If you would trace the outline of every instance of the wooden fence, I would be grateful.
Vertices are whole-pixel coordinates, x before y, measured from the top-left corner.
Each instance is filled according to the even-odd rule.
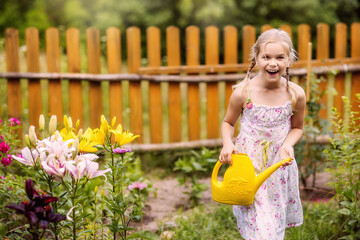
[[[156,27],[149,27],[146,31],[146,46],[141,46],[141,30],[136,27],[126,28],[125,39],[118,28],[110,28],[106,30],[107,70],[101,72],[102,63],[100,37],[99,31],[93,27],[86,30],[86,41],[87,73],[82,72],[80,33],[79,29],[71,28],[66,31],[66,57],[60,54],[60,38],[58,28],[49,28],[46,32],[46,72],[40,72],[39,34],[37,28],[27,28],[26,33],[26,72],[20,72],[19,59],[19,35],[17,29],[8,28],[5,33],[6,72],[0,73],[0,109],[2,118],[15,117],[23,120],[25,133],[30,125],[38,126],[38,118],[41,113],[48,117],[55,114],[61,123],[63,114],[70,115],[73,120],[80,119],[82,128],[99,126],[101,113],[109,120],[114,116],[129,130],[142,136],[136,143],[148,144],[173,143],[195,141],[220,138],[220,125],[225,113],[231,92],[231,86],[243,78],[249,63],[250,48],[255,42],[257,35],[255,26],[245,25],[241,30],[241,35],[234,26],[224,26],[222,38],[216,26],[209,26],[204,29],[204,45],[205,63],[200,63],[201,46],[200,29],[195,26],[186,27],[184,48],[181,52],[180,28],[171,26],[166,29],[166,53],[161,53],[161,31]],[[312,41],[316,50],[316,55],[311,62],[313,72],[326,78],[326,82],[321,84],[321,88],[329,90],[322,100],[326,107],[321,112],[322,118],[329,118],[333,105],[343,112],[341,96],[345,95],[354,101],[356,92],[360,92],[360,23],[354,23],[349,27],[342,23],[334,25],[335,38],[330,40],[330,25],[321,23],[317,25],[316,36],[311,36],[309,25],[302,24],[297,27],[297,48],[299,60],[290,71],[292,81],[302,84],[306,75],[307,45]],[[127,72],[123,72],[121,42],[126,40],[127,49]],[[62,58],[67,58],[67,72],[60,73]],[[290,26],[284,25],[279,28],[286,30],[295,40]],[[219,57],[220,39],[224,49],[224,55]],[[141,47],[146,47],[147,56],[141,56]],[[330,48],[332,42],[334,47],[334,57],[330,57]],[[186,56],[185,64],[180,61],[182,53]],[[272,27],[268,25],[263,25],[261,32]],[[239,44],[241,44],[242,56],[238,56]],[[162,66],[162,60],[166,55],[166,66]],[[145,58],[146,64],[141,63]],[[336,95],[332,89],[336,89]]]

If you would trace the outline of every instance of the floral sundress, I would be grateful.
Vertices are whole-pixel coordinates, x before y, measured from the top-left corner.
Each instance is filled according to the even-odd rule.
[[[299,191],[298,169],[295,159],[292,164],[286,167],[281,167],[272,174],[261,186],[255,196],[254,204],[246,206],[233,206],[233,212],[236,218],[239,231],[242,237],[247,240],[261,239],[268,240],[276,240],[284,238],[285,228],[298,226],[303,223],[303,215]],[[280,159],[280,148],[291,128],[291,120],[292,110],[291,101],[287,101],[284,105],[276,106],[272,106],[258,105],[253,103],[249,100],[241,117],[241,129],[236,141],[235,145],[239,152],[248,154],[254,166],[257,175],[266,168],[281,160]]]

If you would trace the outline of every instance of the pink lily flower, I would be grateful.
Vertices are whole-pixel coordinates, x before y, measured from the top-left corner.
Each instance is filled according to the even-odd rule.
[[[21,153],[22,157],[16,156],[17,155],[12,155],[12,158],[26,165],[30,166],[34,166],[36,165],[36,161],[39,156],[39,153],[35,150],[34,149],[31,153],[31,150],[27,147],[23,149]]]
[[[106,181],[107,179],[107,178],[105,174],[106,173],[112,170],[110,169],[102,170],[98,170],[99,168],[99,164],[96,162],[88,161],[86,167],[86,176],[89,180],[90,179],[100,176],[104,176]]]

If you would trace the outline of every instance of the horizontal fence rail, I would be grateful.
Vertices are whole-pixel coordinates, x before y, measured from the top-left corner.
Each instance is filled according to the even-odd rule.
[[[255,26],[247,25],[242,27],[240,35],[235,26],[225,26],[220,37],[220,30],[214,26],[204,28],[204,39],[200,39],[200,28],[191,25],[185,29],[185,37],[181,38],[179,28],[171,26],[165,31],[166,40],[162,43],[160,28],[150,26],[146,31],[146,45],[142,46],[140,28],[132,27],[126,29],[124,40],[120,29],[110,27],[106,32],[106,56],[101,55],[100,32],[95,28],[86,29],[86,49],[82,48],[81,38],[79,29],[71,28],[66,31],[66,55],[61,55],[59,30],[55,28],[48,28],[45,35],[45,48],[46,62],[41,62],[39,31],[35,28],[28,28],[25,35],[26,49],[26,59],[22,59],[19,46],[19,35],[16,29],[10,28],[5,31],[5,54],[6,68],[0,72],[0,108],[2,120],[13,116],[23,121],[23,132],[27,131],[30,125],[38,126],[38,116],[43,113],[48,119],[51,115],[57,115],[60,123],[64,114],[71,116],[74,121],[80,119],[82,129],[99,127],[101,113],[109,120],[115,116],[119,122],[132,132],[141,135],[134,146],[139,150],[176,148],[220,145],[220,128],[234,84],[242,80],[249,65],[249,55],[251,47],[255,42],[257,34]],[[316,36],[311,36],[309,26],[305,24],[297,26],[297,39],[294,35],[291,27],[283,24],[280,28],[288,32],[296,44],[299,59],[290,70],[291,80],[303,86],[307,72],[307,47],[309,42],[313,42],[315,55],[311,62],[311,72],[326,79],[319,86],[327,92],[321,100],[325,107],[320,113],[322,118],[330,119],[332,106],[344,113],[341,95],[355,101],[355,94],[360,91],[360,23],[353,23],[348,30],[347,24],[339,23],[334,26],[334,39],[330,39],[330,25],[321,23],[317,25]],[[122,42],[126,41],[127,61],[122,63]],[[267,25],[261,28],[262,32],[272,27]],[[142,56],[142,47],[146,47],[146,56]],[[204,41],[204,53],[201,52],[201,41]],[[26,71],[21,71],[22,63],[26,66]],[[166,52],[161,53],[162,45],[166,47]],[[220,57],[221,43],[223,47],[223,53]],[[330,49],[331,41],[335,49]],[[330,52],[334,52],[334,56],[330,58]],[[200,59],[204,59],[204,63],[200,63]],[[87,54],[81,54],[85,49]],[[243,56],[237,56],[240,51]],[[256,74],[256,68],[252,74]]]

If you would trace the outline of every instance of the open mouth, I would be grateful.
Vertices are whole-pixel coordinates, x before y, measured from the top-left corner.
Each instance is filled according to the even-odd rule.
[[[267,72],[268,73],[272,75],[276,74],[280,71],[278,70],[266,70]]]

